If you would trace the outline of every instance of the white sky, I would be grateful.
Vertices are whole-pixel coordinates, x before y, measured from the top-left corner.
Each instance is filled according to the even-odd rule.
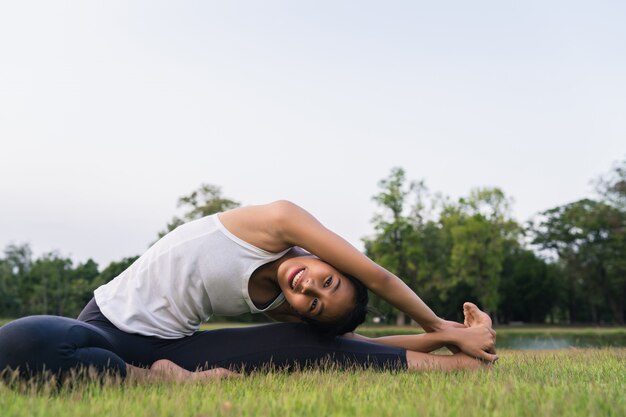
[[[90,257],[102,264],[143,252],[176,211],[176,200],[205,182],[222,186],[225,195],[250,205],[285,198],[300,204],[359,248],[363,236],[370,234],[377,182],[395,166],[404,166],[410,179],[425,179],[430,189],[458,198],[477,186],[498,186],[515,199],[514,216],[523,222],[536,212],[591,195],[590,181],[626,155],[626,2],[620,1],[336,1],[0,1],[0,249],[10,243],[29,242],[37,254],[55,249],[82,262]]]

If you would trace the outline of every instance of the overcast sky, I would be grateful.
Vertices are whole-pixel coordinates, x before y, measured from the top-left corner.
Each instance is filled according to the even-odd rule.
[[[377,182],[395,166],[404,167],[410,179],[425,179],[429,188],[455,198],[468,194],[473,187],[498,186],[515,199],[514,217],[523,222],[537,212],[593,194],[590,181],[626,155],[626,4],[622,1],[297,1],[0,1],[0,248],[10,243],[30,243],[37,254],[53,250],[82,262],[91,257],[101,264],[143,252],[176,211],[176,200],[205,182],[221,186],[225,195],[249,205],[285,198],[298,203],[361,249],[361,238],[372,233],[370,220],[376,208],[371,198],[377,191]]]

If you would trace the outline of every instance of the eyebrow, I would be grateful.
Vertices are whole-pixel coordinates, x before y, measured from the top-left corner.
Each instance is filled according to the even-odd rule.
[[[331,293],[335,293],[338,289],[341,284],[341,279],[339,278],[337,278],[338,283],[335,286],[331,291]],[[317,314],[318,317],[321,316],[324,310],[324,304],[321,304],[320,308]]]

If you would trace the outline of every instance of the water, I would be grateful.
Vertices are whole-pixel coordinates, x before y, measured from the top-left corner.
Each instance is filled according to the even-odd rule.
[[[497,347],[501,348],[521,350],[549,350],[573,348],[608,347],[626,347],[626,334],[610,335],[605,334],[603,335],[514,335],[508,334],[506,335],[498,335],[497,340]]]
[[[497,348],[521,350],[553,350],[573,348],[626,347],[626,328],[583,328],[577,329],[557,328],[553,329],[547,328],[530,328],[526,329],[520,328],[502,327],[497,329]],[[361,328],[356,332],[369,337],[378,337],[405,334],[415,334],[415,328],[379,327],[372,326]]]

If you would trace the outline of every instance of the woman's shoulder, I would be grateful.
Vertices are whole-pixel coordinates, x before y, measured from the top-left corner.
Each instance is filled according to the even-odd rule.
[[[251,244],[269,252],[281,252],[291,247],[282,237],[280,224],[287,212],[297,205],[285,200],[279,200],[266,204],[241,207],[223,212],[218,214],[218,217],[223,226],[231,233],[241,239]]]

